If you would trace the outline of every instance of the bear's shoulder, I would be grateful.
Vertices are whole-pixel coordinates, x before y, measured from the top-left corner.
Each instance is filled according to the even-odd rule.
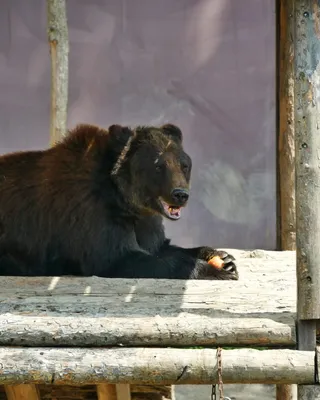
[[[95,141],[102,138],[106,138],[108,134],[107,130],[102,128],[95,125],[87,124],[80,124],[68,132],[67,136],[59,143],[58,142],[56,147],[66,147],[72,150],[76,150],[77,148],[81,148],[85,147],[86,148],[91,145],[93,145]]]

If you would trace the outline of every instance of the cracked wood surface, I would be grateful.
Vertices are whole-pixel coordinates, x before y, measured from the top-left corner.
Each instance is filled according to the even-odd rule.
[[[0,345],[59,346],[113,346],[117,345],[132,346],[197,346],[236,345],[291,346],[295,344],[296,279],[295,260],[295,252],[249,251],[229,250],[236,256],[240,277],[240,281],[189,281],[167,280],[126,280],[118,279],[62,277],[0,277]]]
[[[125,384],[167,385],[176,384],[210,384],[217,383],[218,375],[216,349],[130,348],[97,349],[89,348],[30,348],[0,347],[0,384],[10,385],[25,382],[39,384],[75,385],[108,383]],[[272,350],[239,349],[235,350],[222,350],[221,355],[223,370],[223,383],[284,383],[313,384],[315,373],[315,351],[281,350]]]

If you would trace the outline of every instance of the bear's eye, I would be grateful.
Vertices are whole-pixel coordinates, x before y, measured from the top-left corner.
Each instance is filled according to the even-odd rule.
[[[181,169],[182,167],[183,172],[186,173],[189,171],[189,166],[186,164],[182,164]]]
[[[162,165],[156,165],[156,166],[155,168],[157,172],[161,172],[162,170]]]

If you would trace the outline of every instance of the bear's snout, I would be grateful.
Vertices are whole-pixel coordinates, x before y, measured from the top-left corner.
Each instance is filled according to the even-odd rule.
[[[189,191],[184,189],[178,188],[176,188],[172,190],[171,194],[172,198],[177,205],[181,206],[185,205],[189,198]]]

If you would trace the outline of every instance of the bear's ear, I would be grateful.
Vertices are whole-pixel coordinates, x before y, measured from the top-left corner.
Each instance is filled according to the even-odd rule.
[[[161,129],[164,133],[164,134],[168,136],[173,140],[178,143],[182,143],[182,133],[180,129],[176,125],[170,124],[166,124],[162,126]]]
[[[119,143],[117,144],[125,146],[128,141],[134,134],[134,133],[130,128],[115,124],[110,126],[109,126],[108,130],[109,134],[113,141]]]

